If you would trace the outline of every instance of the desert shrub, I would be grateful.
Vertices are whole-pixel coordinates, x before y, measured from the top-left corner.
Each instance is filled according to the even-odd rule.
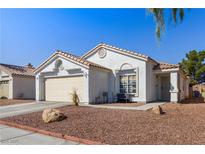
[[[2,95],[1,99],[9,99],[7,97],[3,96]]]
[[[76,90],[73,90],[73,93],[71,94],[72,98],[72,102],[75,106],[79,106],[79,98]]]

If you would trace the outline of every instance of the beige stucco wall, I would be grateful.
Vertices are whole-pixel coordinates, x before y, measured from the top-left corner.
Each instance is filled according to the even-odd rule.
[[[180,72],[179,75],[179,101],[180,101],[189,97],[189,79],[188,78],[184,76],[184,74]]]
[[[9,81],[7,80],[3,80],[5,81],[0,80],[0,98],[4,97],[9,98]]]
[[[133,97],[132,101],[141,102],[146,102],[146,61],[145,61],[141,59],[134,58],[130,56],[124,55],[111,50],[105,49],[107,53],[105,57],[104,58],[100,58],[98,54],[98,52],[96,52],[86,58],[88,60],[101,65],[108,68],[112,70],[112,74],[110,74],[109,81],[109,87],[112,94],[115,95],[118,93],[119,93],[119,79],[117,75],[116,74],[116,70],[120,70],[124,64],[126,64],[130,65],[131,68],[136,69],[136,67],[139,71],[139,82],[138,80],[139,86],[136,88],[139,88],[139,94],[138,92],[137,96]]]
[[[88,68],[86,68],[86,67],[73,62],[66,59],[62,57],[58,56],[56,56],[41,69],[36,75],[36,100],[39,101],[45,100],[45,79],[48,78],[56,77],[60,78],[61,77],[78,76],[80,75],[83,76],[83,81],[84,83],[82,84],[84,92],[81,100],[81,103],[89,103],[89,93]],[[62,68],[55,72],[54,69],[55,69],[55,65],[57,60],[61,60],[62,62]],[[72,69],[77,70],[79,70],[79,72],[73,73],[71,73],[72,71]],[[69,71],[70,69],[71,71]]]
[[[14,76],[12,81],[13,83],[12,87],[13,89],[13,98],[20,98],[22,97],[20,96],[24,96],[22,98],[26,99],[34,99],[35,97],[35,78],[33,77],[25,77],[21,76],[17,77]]]
[[[9,83],[8,88],[8,97],[9,99],[13,99],[13,86],[12,77],[8,74],[5,72],[1,70],[0,71],[0,81],[8,80],[9,81],[8,85]]]
[[[96,97],[99,97],[98,101],[100,102],[98,103],[103,102],[103,96],[102,98],[103,92],[107,92],[108,93],[109,101],[111,101],[111,94],[109,88],[109,72],[107,72],[92,68],[92,69],[89,70],[89,93],[90,103],[95,103],[96,101]]]
[[[150,63],[146,63],[146,100],[147,102],[156,101],[158,98],[158,94],[159,96],[158,91],[159,91],[157,85],[160,84],[156,77],[156,75],[153,71],[154,64]]]

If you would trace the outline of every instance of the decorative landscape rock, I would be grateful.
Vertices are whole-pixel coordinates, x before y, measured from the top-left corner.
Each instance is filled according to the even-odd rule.
[[[152,111],[156,114],[164,114],[164,113],[161,107],[159,105],[157,106],[152,108]]]
[[[61,121],[65,119],[66,118],[67,118],[63,113],[56,109],[45,109],[42,114],[42,118],[45,123],[56,122],[57,121]]]

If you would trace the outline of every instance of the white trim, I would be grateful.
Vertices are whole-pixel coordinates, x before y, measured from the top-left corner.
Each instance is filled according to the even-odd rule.
[[[90,65],[89,69],[99,70],[105,72],[112,72],[112,70],[110,69],[105,69],[98,67],[97,67]]]
[[[11,79],[8,78],[4,79],[0,78],[0,82],[3,81],[9,81]]]
[[[34,76],[35,75],[41,71],[42,69],[41,68],[53,59],[51,58],[53,57],[58,53],[56,52],[54,53],[42,63],[39,65],[40,66],[36,68],[34,72]]]
[[[70,77],[74,77],[77,76],[75,77],[80,76],[84,76],[84,74],[83,73],[79,73],[77,74],[70,75],[56,76],[44,76],[45,79],[50,78],[63,78]]]
[[[123,70],[119,69],[116,69],[115,72],[118,73],[121,71],[131,71],[131,70],[135,71],[136,69],[137,68],[132,68],[130,69],[121,69]]]
[[[136,70],[136,92],[135,97],[139,97],[139,67],[137,67]]]
[[[10,77],[9,82],[9,99],[13,99],[13,77]]]
[[[145,61],[150,61],[148,56],[146,56],[142,54],[139,54],[144,56],[145,57],[141,57],[134,54],[128,52],[132,52],[127,50],[126,50],[115,47],[112,47],[108,45],[102,44],[100,44],[98,45],[92,49],[90,50],[82,56],[81,57],[85,59],[86,59],[93,54],[98,51],[98,49],[102,48],[106,48],[105,49],[113,51],[121,54],[124,55],[135,58]],[[138,54],[137,52],[136,54]]]
[[[75,64],[79,65],[87,69],[89,69],[89,66],[85,65],[80,63],[65,56],[59,54],[59,53],[56,52],[51,56],[45,61],[43,61],[45,62],[41,64],[34,72],[35,75],[39,73],[43,68],[51,62],[51,61],[60,57],[64,59],[74,63]]]
[[[64,67],[64,70],[69,71],[79,70],[79,68],[82,72],[82,69],[80,68],[75,67],[77,68],[68,68]]]
[[[136,78],[136,73],[132,74],[134,73],[128,73],[120,75],[119,76],[119,83],[120,81],[121,83],[120,78],[121,77],[126,77],[127,84],[126,89],[127,87],[127,93],[124,94],[134,95],[135,97],[136,93],[137,92],[133,93],[129,93],[129,83],[128,85],[129,81],[129,76],[135,76]],[[120,83],[119,84],[119,91],[121,94],[120,89]],[[136,85],[135,90],[137,86],[138,85]]]
[[[163,73],[174,72],[179,71],[179,68],[174,68],[176,69],[171,69],[157,70],[152,71],[155,73]]]
[[[180,91],[178,90],[169,90],[170,93],[178,93]]]

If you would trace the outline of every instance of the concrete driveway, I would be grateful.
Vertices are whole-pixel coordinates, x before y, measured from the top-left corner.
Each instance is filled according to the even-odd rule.
[[[19,145],[17,144],[24,145],[40,145],[44,144],[47,145],[52,144],[50,145],[69,144],[67,145],[79,144],[79,143],[66,140],[37,133],[25,130],[15,128],[4,125],[0,125],[0,145],[2,144],[6,144],[6,145],[10,144]],[[12,105],[4,106],[0,107],[0,118],[10,117],[12,116],[25,114],[34,112],[41,111],[47,108],[54,108],[69,105],[68,103],[62,103],[44,102],[34,102],[30,103],[26,103],[24,104]]]
[[[13,116],[20,115],[28,113],[30,113],[34,112],[41,111],[47,108],[53,108],[65,106],[70,104],[68,103],[61,103],[57,102],[59,103],[53,102],[31,102],[33,103],[28,103],[15,105],[1,106],[0,109],[0,118],[10,117]]]
[[[11,127],[4,125],[0,125],[0,145],[37,145],[75,145],[79,144],[79,143],[66,140],[54,137],[44,135],[29,131],[24,130]]]

